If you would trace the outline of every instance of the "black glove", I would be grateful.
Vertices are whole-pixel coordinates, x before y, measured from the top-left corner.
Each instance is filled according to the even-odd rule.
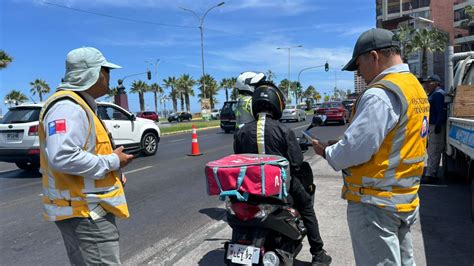
[[[434,134],[438,134],[441,133],[441,125],[436,125],[435,128],[434,132],[436,133]]]

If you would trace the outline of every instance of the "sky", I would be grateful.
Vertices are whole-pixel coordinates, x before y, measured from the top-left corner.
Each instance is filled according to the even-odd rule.
[[[211,7],[217,5],[220,1],[202,0],[198,1],[186,0],[1,0],[0,5],[0,48],[13,57],[13,62],[0,72],[0,106],[4,114],[9,106],[4,104],[4,96],[13,89],[21,91],[36,101],[39,97],[30,93],[30,83],[36,79],[44,79],[54,92],[65,72],[65,57],[70,50],[84,46],[91,46],[100,50],[109,61],[124,67],[111,72],[110,87],[116,86],[118,78],[151,70],[153,75],[149,82],[145,75],[127,78],[123,83],[128,90],[133,80],[144,80],[149,84],[154,81],[162,85],[165,78],[187,74],[197,80],[202,75],[199,21],[197,17],[181,8],[192,10],[200,17]],[[322,94],[332,94],[335,86],[340,89],[354,91],[353,73],[340,70],[351,57],[355,42],[361,33],[375,26],[375,0],[227,0],[223,6],[212,9],[203,20],[205,73],[212,75],[219,83],[223,78],[237,77],[243,71],[274,72],[277,85],[283,79],[288,78],[288,66],[290,62],[290,79],[296,81],[301,70],[305,68],[322,65],[327,61],[331,69],[326,73],[322,67],[301,72],[300,81],[304,89],[311,85]],[[130,112],[139,111],[138,94],[128,94]],[[153,93],[146,93],[145,100],[147,109],[154,110]],[[191,100],[191,112],[199,112],[201,106],[194,96]],[[218,102],[216,107],[220,108],[225,100],[225,90],[220,90],[217,98]],[[280,47],[300,46],[304,47],[291,49],[290,60],[288,60],[288,49],[276,49]],[[195,85],[194,90],[197,96],[199,91]],[[164,89],[168,95],[170,89]],[[104,97],[99,100],[109,100]]]

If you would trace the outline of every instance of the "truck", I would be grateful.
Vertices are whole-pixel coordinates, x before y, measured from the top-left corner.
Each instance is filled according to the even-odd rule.
[[[451,46],[448,52],[448,69],[447,73],[445,101],[447,108],[446,139],[446,149],[443,158],[444,177],[457,177],[471,183],[471,218],[474,222],[474,52],[456,53],[455,55]]]

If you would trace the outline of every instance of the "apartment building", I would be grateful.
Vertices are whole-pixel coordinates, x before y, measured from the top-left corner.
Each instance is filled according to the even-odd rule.
[[[473,19],[474,13],[474,0],[457,0],[452,7],[454,16],[453,25],[455,30],[454,43],[454,51],[459,52],[474,51],[474,23]]]

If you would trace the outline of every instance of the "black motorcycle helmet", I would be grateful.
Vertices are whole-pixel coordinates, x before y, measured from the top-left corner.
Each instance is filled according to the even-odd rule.
[[[271,113],[273,118],[276,120],[280,119],[282,115],[282,112],[285,108],[285,99],[284,95],[281,91],[277,86],[270,82],[263,82],[255,89],[252,98],[252,113],[255,119],[258,119],[258,114],[262,112],[266,112]]]

